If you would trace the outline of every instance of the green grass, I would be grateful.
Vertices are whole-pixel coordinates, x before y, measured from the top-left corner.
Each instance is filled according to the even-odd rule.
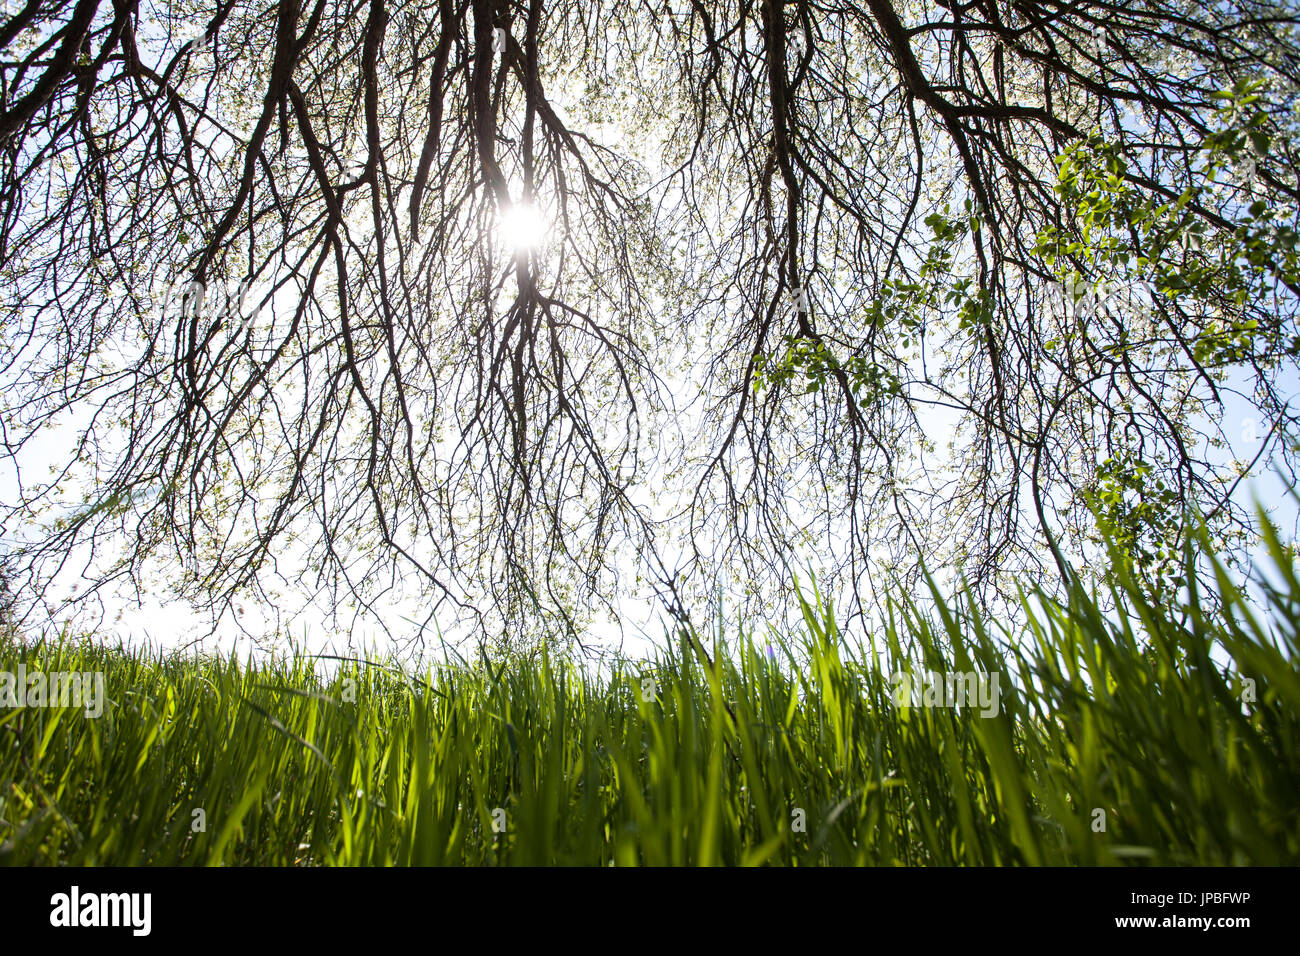
[[[70,708],[0,708],[0,862],[11,864],[802,864],[1275,864],[1300,862],[1300,691],[1296,649],[1300,592],[1289,550],[1269,536],[1277,588],[1267,593],[1264,624],[1254,620],[1225,576],[1218,585],[1226,611],[1207,619],[1195,594],[1184,625],[1122,584],[1114,591],[1123,613],[1105,614],[1081,591],[1065,606],[1048,605],[1022,633],[1002,634],[964,602],[901,608],[870,651],[844,640],[817,598],[804,607],[804,630],[784,637],[735,633],[714,667],[685,639],[652,661],[595,673],[571,661],[539,659],[440,667],[415,686],[378,666],[348,665],[327,677],[302,657],[269,663],[125,652],[73,641],[0,644],[0,670],[103,671],[109,700],[99,720]],[[890,677],[898,670],[999,672],[1002,707],[995,717],[955,708],[898,707]],[[1254,681],[1255,702],[1242,704],[1247,681]],[[195,831],[196,808],[205,811],[206,829]]]

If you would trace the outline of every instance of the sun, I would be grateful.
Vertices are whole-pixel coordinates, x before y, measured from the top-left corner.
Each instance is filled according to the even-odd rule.
[[[500,216],[499,228],[500,234],[505,242],[515,251],[535,249],[542,242],[547,230],[547,223],[540,210],[533,203],[520,202],[509,205]]]

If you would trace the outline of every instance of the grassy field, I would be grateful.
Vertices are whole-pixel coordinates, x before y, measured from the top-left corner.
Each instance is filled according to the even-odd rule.
[[[1256,622],[1225,578],[1219,586],[1230,612],[1206,620],[1194,595],[1185,625],[1118,585],[1122,614],[1105,615],[1083,594],[1039,612],[1014,647],[960,600],[922,614],[904,609],[878,637],[879,654],[849,645],[816,599],[804,607],[804,630],[789,636],[735,634],[714,667],[684,638],[657,660],[596,673],[570,662],[540,659],[439,667],[416,682],[379,666],[348,664],[327,677],[302,658],[266,664],[115,651],[84,642],[7,642],[0,646],[0,672],[103,672],[107,699],[98,719],[72,707],[0,707],[0,862],[8,864],[592,864],[1271,864],[1300,862],[1300,677],[1297,653],[1300,593],[1290,552],[1271,538],[1277,583]],[[924,674],[975,672],[984,682],[930,687],[929,704],[953,704],[953,693],[977,687],[998,693],[973,706],[926,706]],[[917,699],[901,693],[900,670],[914,675]]]

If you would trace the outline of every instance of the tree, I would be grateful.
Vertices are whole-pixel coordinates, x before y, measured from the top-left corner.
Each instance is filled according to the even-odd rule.
[[[1176,548],[1188,507],[1212,515],[1225,541],[1249,531],[1249,517],[1227,489],[1233,466],[1211,450],[1228,390],[1248,390],[1268,457],[1292,468],[1284,378],[1294,367],[1294,264],[1287,259],[1295,211],[1296,11],[1275,2],[1163,0],[1127,5],[990,0],[961,3],[676,2],[628,5],[594,0],[149,3],[32,0],[5,21],[0,190],[5,443],[18,491],[2,520],[29,535],[21,559],[33,594],[75,555],[98,586],[140,579],[149,561],[174,557],[187,568],[178,593],[221,614],[246,591],[272,598],[287,581],[375,611],[419,582],[428,621],[460,616],[492,636],[580,638],[583,621],[635,566],[682,616],[722,579],[759,602],[777,595],[809,554],[866,609],[887,578],[915,584],[922,560],[960,568],[991,599],[1024,575],[1086,553],[1098,511],[1159,488],[1161,548]],[[498,222],[533,206],[553,225],[542,246],[510,248]],[[78,436],[50,479],[31,474],[35,443],[61,422]],[[951,454],[935,453],[936,409],[955,424]],[[1095,307],[1110,283],[1128,290],[1123,307]],[[75,509],[58,495],[89,488]],[[1237,288],[1212,282],[1237,267]]]

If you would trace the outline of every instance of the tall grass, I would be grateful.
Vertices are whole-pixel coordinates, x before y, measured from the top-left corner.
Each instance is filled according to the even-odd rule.
[[[1300,593],[1290,553],[1269,531],[1275,586],[1265,592],[1263,624],[1216,563],[1223,614],[1210,615],[1196,592],[1182,616],[1145,602],[1118,561],[1112,613],[1078,588],[1064,605],[1025,594],[1029,626],[1008,635],[966,601],[903,607],[865,647],[844,639],[830,610],[814,596],[803,607],[804,631],[782,636],[736,630],[712,665],[685,635],[651,661],[594,671],[567,659],[481,663],[434,668],[416,682],[379,667],[347,664],[326,677],[304,657],[262,663],[105,649],[86,642],[4,643],[0,670],[104,671],[109,700],[99,720],[71,708],[0,708],[0,862],[11,864],[788,864],[1271,864],[1300,862],[1300,690],[1296,646]],[[988,717],[975,708],[909,706],[896,698],[894,675],[901,671],[999,673],[1000,708]]]

